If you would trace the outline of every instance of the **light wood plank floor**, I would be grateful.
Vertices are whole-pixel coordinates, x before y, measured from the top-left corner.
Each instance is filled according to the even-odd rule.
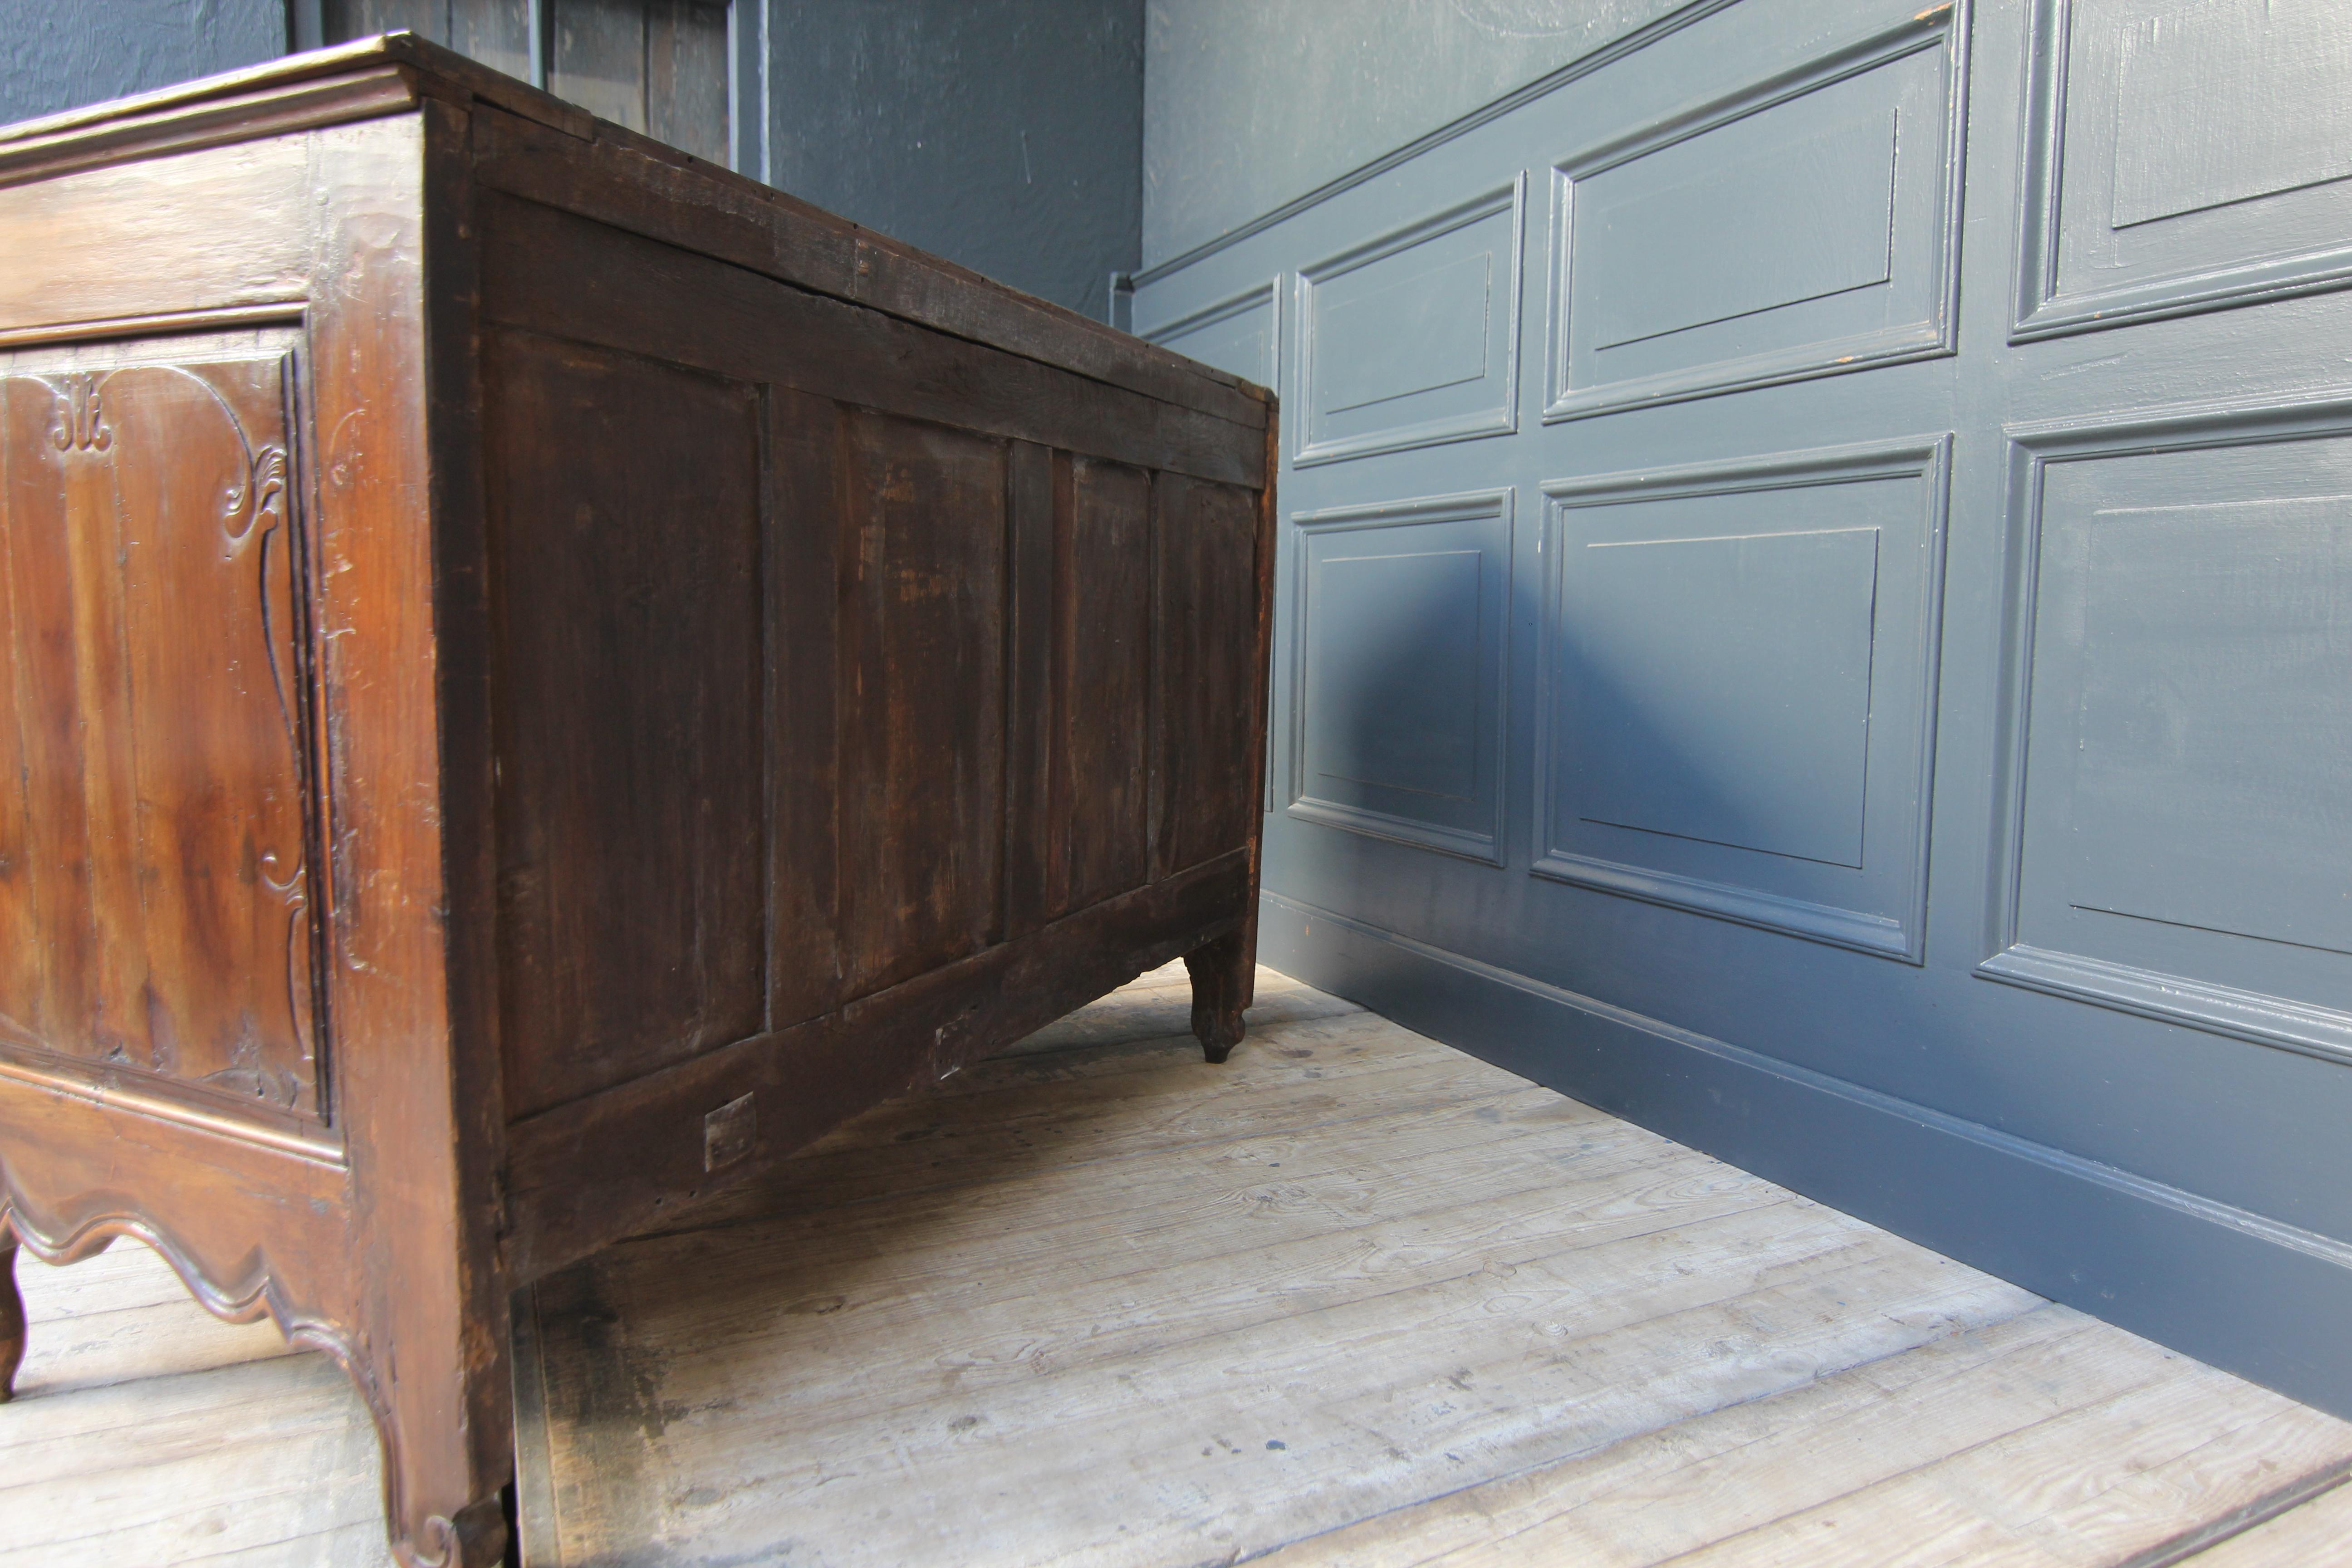
[[[1975,1564],[2227,1568],[2352,1563],[2352,1488],[2278,1511],[2352,1467],[2352,1427],[2046,1301],[1266,973],[1248,1041],[1223,1068],[1198,1060],[1180,967],[1156,973],[923,1097],[878,1110],[687,1228],[631,1242],[540,1286],[520,1332],[525,1546],[533,1566],[1269,1563],[1283,1568],[1508,1564]],[[204,1315],[147,1250],[129,1244],[69,1271],[21,1264],[35,1332],[17,1404],[0,1407],[0,1564],[374,1564],[383,1562],[373,1436],[357,1401],[325,1361]]]

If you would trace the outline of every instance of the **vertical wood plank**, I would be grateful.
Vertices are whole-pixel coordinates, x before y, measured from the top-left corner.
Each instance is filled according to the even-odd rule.
[[[1060,913],[1108,898],[1149,879],[1149,757],[1146,700],[1150,679],[1151,552],[1150,476],[1143,469],[1096,459],[1072,458],[1065,503],[1057,508],[1057,543],[1061,573],[1056,664],[1061,718],[1056,732],[1056,795],[1053,818],[1062,848],[1055,907]]]
[[[551,0],[554,31],[550,91],[597,116],[641,132],[648,131],[646,110],[646,13],[643,0]]]
[[[530,0],[451,0],[447,42],[457,49],[488,67],[527,80],[530,74]]]
[[[862,410],[847,415],[843,549],[841,924],[845,999],[866,994],[991,945],[1003,918],[1006,442]]]
[[[528,1114],[759,1031],[765,1019],[761,710],[760,437],[750,388],[673,367],[502,331],[489,338],[491,501],[497,544],[499,806],[502,1025],[510,1113]]]
[[[689,153],[723,164],[728,163],[729,114],[726,4],[705,0],[650,0],[646,7],[645,85],[646,126],[649,133]]]
[[[1056,622],[1058,498],[1067,457],[1031,442],[1013,441],[1008,455],[1008,499],[1010,540],[1004,878],[1006,936],[1014,938],[1039,926],[1054,906],[1052,867],[1063,837],[1058,818],[1052,815],[1053,763],[1059,720],[1054,644]]]
[[[783,1027],[826,1012],[839,997],[842,973],[838,940],[839,721],[836,706],[842,571],[842,412],[832,401],[773,386],[766,392],[770,497],[766,526],[768,572],[768,812],[772,828],[769,1026]]]
[[[1243,489],[1162,472],[1154,483],[1155,621],[1159,651],[1154,680],[1160,739],[1160,795],[1156,803],[1155,871],[1162,877],[1248,843],[1259,816],[1260,717],[1265,668],[1257,598],[1262,572],[1260,495]]]

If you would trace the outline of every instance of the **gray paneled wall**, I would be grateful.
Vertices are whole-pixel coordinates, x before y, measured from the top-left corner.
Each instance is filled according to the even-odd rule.
[[[1143,266],[1159,266],[1616,38],[1676,6],[1682,0],[1149,0],[1144,144]]]
[[[847,6],[832,0],[772,0],[770,179],[815,204],[952,258],[996,279],[1102,320],[1108,275],[1138,265],[1143,96],[1143,0],[871,0]]]
[[[1134,318],[1145,334],[1281,390],[1286,444],[1265,952],[1276,966],[1983,1267],[2344,1414],[2352,1406],[2352,39],[2336,0],[1698,0],[1574,61],[1556,78],[1139,280]],[[1355,86],[1306,74],[1282,122],[1355,115]]]

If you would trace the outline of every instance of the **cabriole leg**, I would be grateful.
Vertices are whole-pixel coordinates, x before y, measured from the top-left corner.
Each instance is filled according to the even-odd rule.
[[[0,1404],[12,1399],[14,1379],[23,1358],[26,1339],[26,1319],[14,1273],[19,1244],[13,1230],[5,1220],[0,1220]]]
[[[1251,998],[1255,967],[1254,934],[1245,925],[1184,956],[1192,988],[1192,1028],[1210,1063],[1223,1063],[1244,1035],[1244,1011]]]

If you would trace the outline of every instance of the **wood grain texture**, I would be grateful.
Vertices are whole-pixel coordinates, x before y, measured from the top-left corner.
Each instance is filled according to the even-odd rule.
[[[1172,966],[919,1096],[856,1120],[702,1217],[614,1248],[538,1288],[535,1315],[549,1487],[523,1529],[534,1562],[690,1562],[775,1544],[831,1563],[1129,1563],[1253,1559],[1293,1568],[1474,1563],[2136,1563],[2289,1478],[2352,1458],[2351,1427],[1961,1267],[1268,973],[1248,1039],[1203,1105]]]
[[[999,441],[859,410],[846,417],[839,511],[843,680],[854,697],[842,710],[840,936],[845,997],[862,996],[992,945],[1001,932],[1005,688],[1006,449]]]
[[[509,1117],[523,1117],[761,1030],[765,1022],[761,756],[761,426],[753,388],[589,349],[504,332],[490,336],[484,365],[496,623],[501,1023]]]
[[[763,1171],[873,1100],[930,1083],[1147,969],[1229,937],[1251,918],[1255,856],[1246,838],[1170,868],[1139,852],[1155,615],[1148,496],[1167,473],[1264,487],[1263,398],[786,202],[751,201],[702,164],[404,35],[0,134],[0,1224],[47,1263],[87,1258],[119,1235],[151,1242],[207,1308],[341,1361],[377,1430],[392,1550],[419,1568],[498,1560],[513,1455],[509,1307],[515,1285]],[[625,10],[604,65],[678,76],[712,46],[714,6]],[[795,258],[827,274],[820,290],[740,264],[746,211]],[[1200,599],[1202,646],[1247,649],[1262,605]],[[516,145],[532,148],[531,203],[489,191],[481,175]],[[1058,558],[1053,473],[1087,473]],[[1128,624],[1097,627],[1068,602],[1097,590]],[[1056,626],[1064,674],[1097,682],[1056,710]],[[1058,834],[1065,895],[1046,898],[1041,870]]]
[[[2339,1480],[2310,1500],[2182,1561],[2196,1568],[2297,1568],[2307,1563],[2314,1568],[2336,1568],[2352,1560],[2352,1487]]]
[[[286,1125],[325,1118],[317,1029],[314,858],[301,562],[290,492],[289,367],[284,347],[241,359],[164,358],[133,345],[115,363],[36,353],[0,371],[0,437],[11,458],[0,484],[0,527],[5,532],[0,629],[14,679],[0,685],[0,768],[24,785],[0,801],[0,838],[11,847],[0,876],[0,1047],[31,1069],[57,1053],[81,1058],[101,1082],[128,1079]]]
[[[1276,974],[1261,973],[1250,1041],[1219,1077],[1228,1110],[1199,1121],[1182,1083],[1203,1073],[1185,1030],[1188,984],[1172,963],[919,1095],[862,1116],[691,1223],[626,1244],[539,1289],[521,1373],[547,1399],[520,1436],[547,1468],[523,1515],[528,1562],[697,1562],[732,1536],[845,1563],[1214,1561],[1265,1542],[1275,1568],[1462,1568],[1493,1563],[2005,1563],[2147,1568],[2264,1497],[2352,1459],[2345,1425],[1948,1263],[1667,1141],[1429,1043]],[[331,1363],[195,1310],[159,1256],[130,1243],[68,1270],[25,1265],[35,1344],[17,1403],[0,1411],[0,1564],[48,1568],[195,1559],[257,1568],[380,1563],[370,1417]],[[2219,1568],[2323,1568],[2343,1560],[2343,1488],[2187,1559]]]

